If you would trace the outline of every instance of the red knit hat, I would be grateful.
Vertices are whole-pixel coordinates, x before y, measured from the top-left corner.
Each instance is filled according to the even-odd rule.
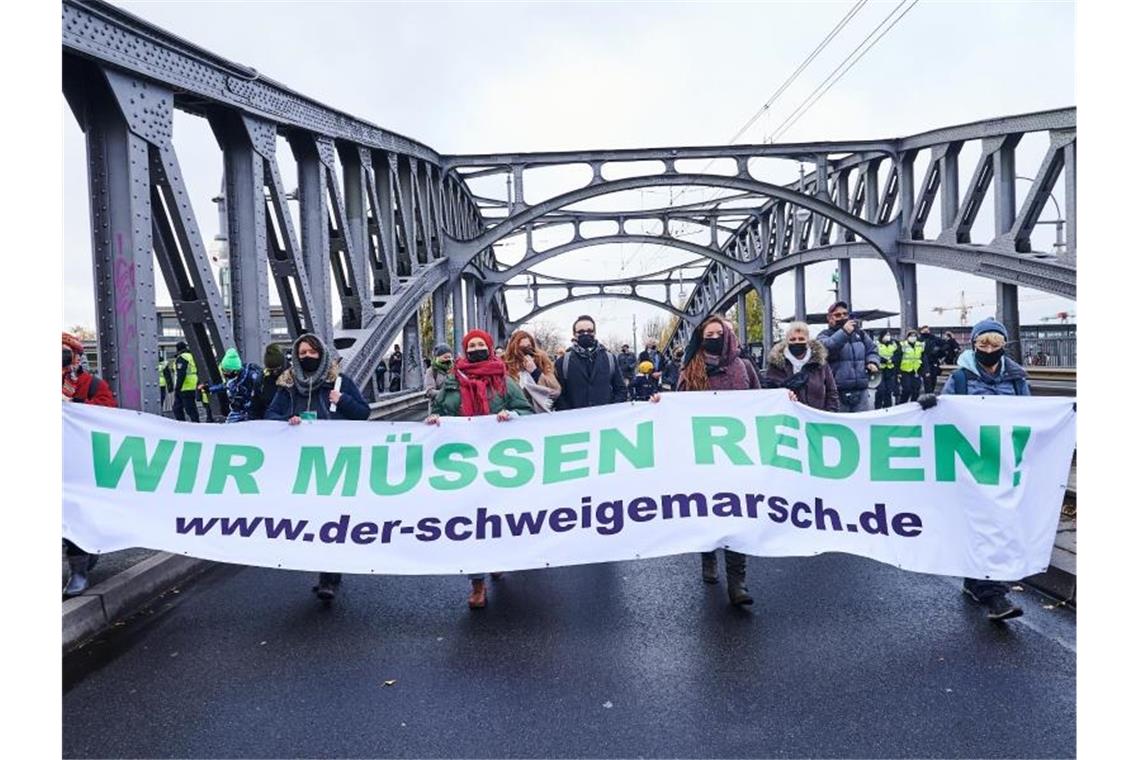
[[[485,342],[489,350],[494,346],[494,342],[490,334],[483,330],[477,329],[472,329],[465,334],[462,340],[462,349],[464,354],[466,354],[468,342],[473,338],[482,338]]]
[[[74,354],[81,356],[84,352],[83,342],[76,336],[66,332],[62,332],[62,345],[66,346],[72,350]]]

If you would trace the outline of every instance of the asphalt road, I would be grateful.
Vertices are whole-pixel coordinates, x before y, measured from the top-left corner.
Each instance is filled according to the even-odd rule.
[[[750,612],[727,606],[724,584],[702,584],[697,554],[669,558],[513,573],[491,584],[488,608],[468,611],[464,577],[347,576],[339,599],[326,608],[310,593],[313,574],[219,565],[180,593],[169,593],[134,619],[64,659],[64,757],[1071,757],[1075,755],[1075,615],[1028,590],[1015,594],[1027,616],[995,626],[961,594],[954,579],[908,573],[872,561],[844,555],[749,560],[750,586],[758,602]]]

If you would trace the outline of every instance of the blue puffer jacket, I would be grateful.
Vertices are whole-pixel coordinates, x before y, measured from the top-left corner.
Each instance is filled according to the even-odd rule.
[[[841,327],[835,328],[829,327],[820,332],[817,338],[827,350],[827,357],[839,391],[865,390],[868,386],[867,362],[882,366],[874,341],[861,329],[857,329],[848,334]]]
[[[1027,379],[1027,372],[1019,365],[1007,357],[1003,357],[995,374],[991,375],[978,369],[973,350],[962,351],[958,359],[958,367],[948,378],[941,392],[945,395],[1009,395],[1028,396],[1032,394]]]

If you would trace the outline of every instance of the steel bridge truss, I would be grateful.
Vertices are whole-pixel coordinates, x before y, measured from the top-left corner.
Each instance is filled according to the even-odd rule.
[[[850,301],[850,259],[880,258],[895,279],[904,325],[917,325],[916,266],[920,264],[988,277],[997,283],[999,317],[1016,330],[1018,286],[1074,298],[1076,261],[1075,108],[999,118],[902,138],[848,142],[450,156],[309,99],[248,69],[210,53],[101,1],[65,0],[63,7],[64,94],[86,136],[101,366],[124,406],[155,412],[159,407],[154,270],[156,261],[201,372],[217,383],[219,358],[229,345],[250,357],[259,356],[269,339],[269,281],[283,306],[290,336],[310,331],[332,339],[345,372],[374,395],[373,372],[393,340],[405,346],[404,388],[420,387],[420,313],[430,309],[433,336],[457,343],[465,330],[480,325],[502,342],[516,326],[570,300],[599,297],[628,299],[656,305],[677,317],[668,343],[682,344],[705,316],[734,306],[744,328],[746,291],[759,292],[765,345],[772,337],[771,289],[778,274],[794,273],[796,317],[805,316],[804,269],[812,262],[839,261],[839,295]],[[232,279],[228,310],[213,275],[172,141],[174,109],[207,119],[223,154],[225,215]],[[541,275],[534,266],[581,249],[632,244],[659,246],[692,255],[689,261],[640,277],[588,280]],[[708,189],[721,197],[651,209],[586,210],[585,202],[651,188]],[[588,179],[552,197],[527,203],[528,172],[588,166]],[[1032,237],[1063,171],[1064,202],[1054,223],[1063,228],[1064,242],[1052,251],[1032,251]],[[1019,203],[1015,152],[1024,134],[1048,133],[1048,148]],[[295,230],[278,164],[278,137],[285,137],[297,167],[300,230]],[[776,159],[811,168],[797,183],[770,181],[756,159]],[[472,183],[485,178],[510,179],[508,196],[498,200],[471,192]],[[958,161],[965,145],[981,145],[973,176],[960,192]],[[530,312],[509,316],[505,294],[526,292]],[[992,198],[993,234],[974,229],[987,197]],[[507,263],[502,249],[521,242],[522,258]],[[727,171],[690,170],[714,162],[730,165]],[[343,316],[332,324],[333,287]],[[679,287],[693,291],[682,305],[673,302]],[[556,233],[566,239],[551,245],[539,242]],[[931,211],[937,206],[941,222],[932,230]]]

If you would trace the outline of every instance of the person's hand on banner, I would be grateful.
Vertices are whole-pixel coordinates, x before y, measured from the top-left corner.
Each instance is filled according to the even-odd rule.
[[[789,399],[793,402],[798,402],[798,399],[794,391],[793,391],[789,389],[788,392]]]
[[[62,383],[62,393],[65,399],[69,400],[73,400],[74,394],[76,390],[76,385],[72,379],[65,377]]]
[[[657,403],[661,400],[661,396],[658,392],[649,397],[648,401],[652,403]]]
[[[302,420],[299,416],[295,415],[288,418],[288,425],[293,426],[300,424]]]
[[[436,414],[431,414],[424,420],[425,424],[430,425],[440,425],[440,416]]]
[[[923,410],[929,410],[938,404],[937,395],[930,393],[919,394],[916,400],[917,402]]]
[[[506,421],[512,419],[516,414],[509,410],[502,410],[496,415],[496,419],[500,422]]]

